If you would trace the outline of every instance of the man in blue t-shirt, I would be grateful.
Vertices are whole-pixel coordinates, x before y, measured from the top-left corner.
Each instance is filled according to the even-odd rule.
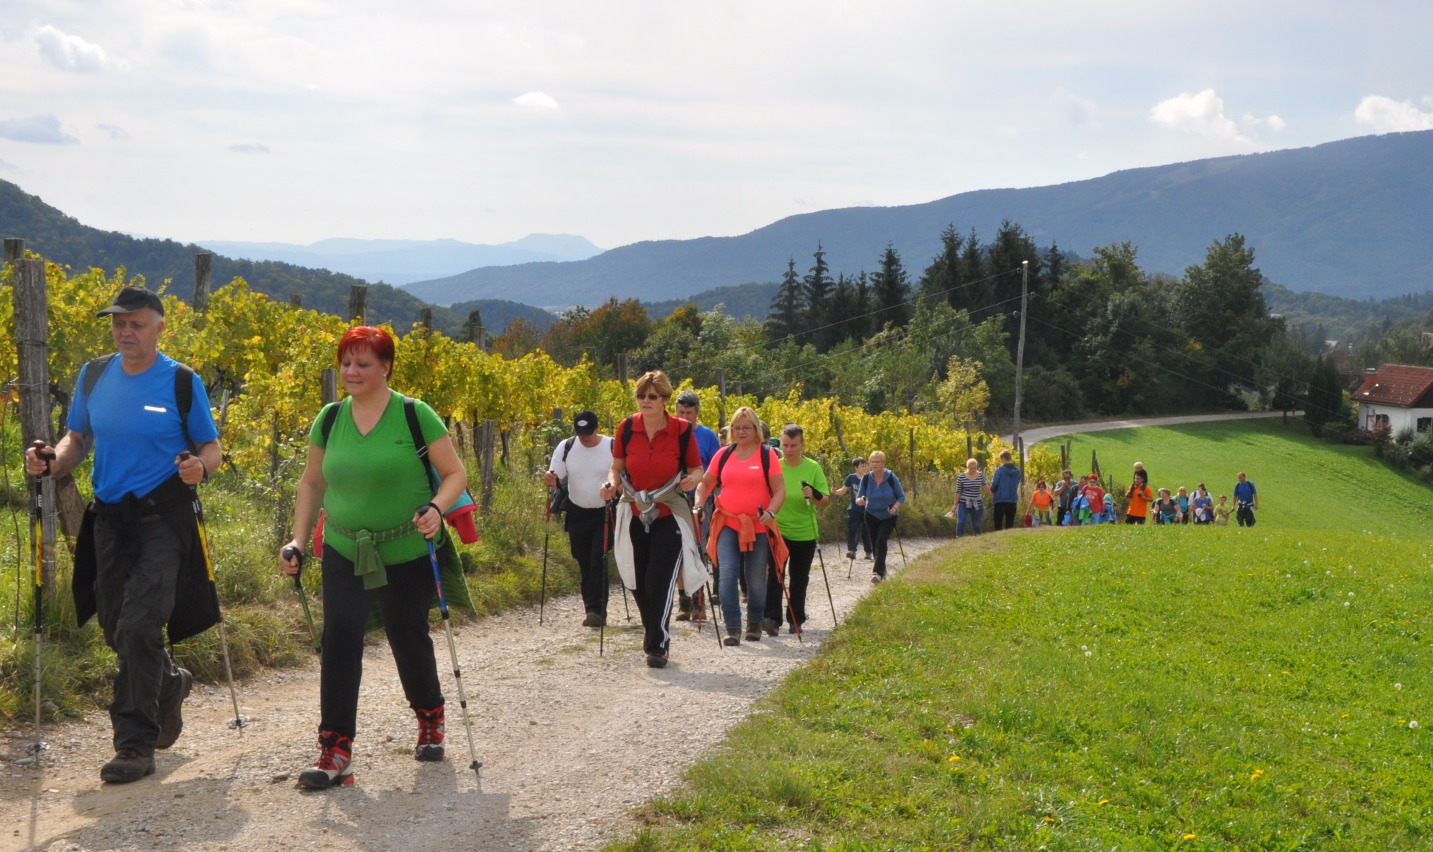
[[[1239,526],[1247,526],[1252,527],[1255,523],[1255,511],[1259,509],[1257,490],[1252,482],[1247,479],[1245,472],[1241,471],[1237,475],[1238,481],[1234,487],[1233,492],[1236,503],[1236,513]]]
[[[68,433],[52,448],[26,450],[26,469],[28,474],[63,476],[82,462],[93,447],[95,458],[92,473],[95,497],[76,545],[75,594],[81,623],[97,613],[107,645],[117,654],[118,666],[110,712],[116,756],[101,768],[101,779],[115,784],[135,781],[154,772],[154,750],[171,747],[182,730],[181,705],[193,685],[192,674],[174,665],[163,644],[166,625],[174,642],[217,622],[217,602],[207,608],[202,595],[191,594],[198,582],[211,602],[214,596],[202,560],[193,559],[199,546],[193,489],[221,464],[222,452],[205,389],[198,376],[158,351],[157,343],[165,328],[161,298],[142,287],[125,287],[99,316],[109,316],[117,356],[82,368],[67,423]],[[180,381],[189,383],[187,418],[178,388]],[[186,603],[176,614],[176,599]]]

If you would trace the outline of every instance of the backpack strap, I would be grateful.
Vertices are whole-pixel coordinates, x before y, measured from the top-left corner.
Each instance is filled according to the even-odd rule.
[[[327,447],[330,434],[339,412],[343,404],[343,401],[329,404],[322,413],[320,423],[320,433],[323,438],[325,448]]]
[[[186,365],[176,362],[174,393],[181,426],[187,446],[193,449],[195,445],[189,435],[187,420],[192,407],[194,371]],[[88,402],[100,378],[116,357],[117,353],[111,353],[91,360],[85,365],[82,389]],[[85,433],[87,443],[91,441],[93,434],[88,428]]]
[[[413,397],[405,396],[403,401],[405,417],[414,443],[415,451],[425,468],[430,484],[438,480],[429,455],[427,442],[423,436],[416,409],[416,401]]]
[[[566,462],[571,449],[576,440],[575,436],[565,439],[562,455],[562,459],[564,463]],[[624,452],[625,450],[625,444],[624,446]]]
[[[680,473],[685,473],[686,468],[685,460],[692,437],[692,428],[688,422],[686,430],[679,427],[679,435],[678,468]],[[635,413],[629,417],[624,419],[619,438],[625,460],[630,442],[633,435],[634,421],[642,415],[639,413]],[[566,452],[564,452],[564,462],[566,458]]]
[[[769,448],[763,443],[759,448],[764,482],[767,488],[769,496],[774,496],[769,479],[770,467]],[[735,452],[735,445],[729,445],[719,451],[720,457],[717,461],[716,473],[717,485],[721,485],[721,474],[727,462]]]

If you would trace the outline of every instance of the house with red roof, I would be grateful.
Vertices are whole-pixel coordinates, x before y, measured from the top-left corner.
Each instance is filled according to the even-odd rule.
[[[1351,399],[1358,407],[1358,425],[1367,432],[1385,424],[1395,436],[1407,428],[1421,434],[1433,425],[1433,367],[1401,365],[1384,365],[1367,375]]]

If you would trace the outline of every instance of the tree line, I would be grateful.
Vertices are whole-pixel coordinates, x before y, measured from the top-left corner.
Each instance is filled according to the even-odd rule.
[[[994,426],[1008,421],[1013,404],[1023,264],[1029,262],[1022,416],[1030,421],[1053,421],[1105,415],[1145,415],[1271,406],[1287,410],[1308,407],[1310,381],[1318,377],[1321,347],[1310,342],[1308,328],[1290,329],[1268,309],[1253,249],[1239,233],[1211,242],[1202,261],[1177,276],[1146,272],[1139,264],[1137,247],[1128,242],[1098,247],[1087,258],[1038,242],[1016,223],[1006,221],[989,241],[951,225],[942,233],[939,252],[914,276],[895,247],[888,246],[869,272],[833,276],[819,243],[804,273],[790,257],[764,322],[734,320],[718,308],[704,312],[690,304],[654,321],[638,300],[611,300],[598,308],[569,310],[547,333],[495,341],[495,349],[539,347],[564,364],[588,358],[610,370],[624,352],[630,373],[653,368],[675,369],[703,386],[719,379],[761,395],[828,396],[872,412],[891,411],[945,418],[987,417]],[[987,407],[971,410],[983,398]]]

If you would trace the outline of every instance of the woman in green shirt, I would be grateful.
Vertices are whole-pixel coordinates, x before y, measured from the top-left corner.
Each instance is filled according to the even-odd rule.
[[[413,406],[429,458],[443,483],[434,495],[408,420],[404,396],[389,388],[394,358],[394,340],[385,330],[364,326],[347,331],[338,344],[340,376],[348,396],[330,419],[322,411],[311,429],[307,463],[297,490],[293,538],[281,551],[282,571],[294,576],[321,507],[325,512],[322,562],[324,616],[320,694],[320,756],[315,766],[299,775],[300,787],[325,788],[352,783],[351,757],[362,668],[363,640],[373,602],[377,602],[405,695],[418,718],[417,760],[434,761],[443,759],[444,705],[427,619],[435,591],[427,543],[442,533],[442,514],[452,508],[466,487],[466,472],[437,413],[419,401]]]
[[[786,498],[776,516],[789,556],[785,577],[789,599],[789,612],[785,607],[775,569],[768,569],[765,615],[762,625],[768,635],[776,636],[786,614],[790,633],[797,633],[806,620],[805,602],[812,562],[819,544],[817,509],[826,506],[830,499],[829,487],[821,464],[804,456],[804,431],[800,425],[789,424],[782,429],[780,443],[782,452],[781,467],[786,490]]]

